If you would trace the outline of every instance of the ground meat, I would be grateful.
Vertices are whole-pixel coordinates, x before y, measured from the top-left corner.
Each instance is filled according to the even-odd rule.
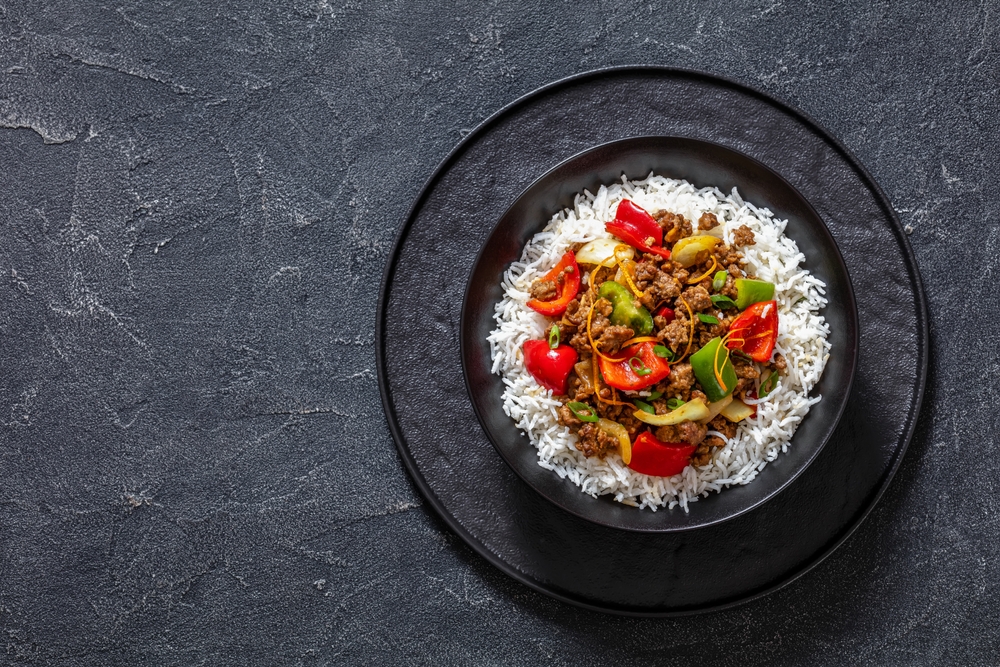
[[[698,230],[701,231],[708,230],[718,226],[719,222],[716,216],[710,212],[705,212],[700,216],[698,223]]]
[[[714,338],[719,337],[725,334],[726,328],[722,323],[726,321],[721,317],[721,312],[716,311],[712,313],[716,318],[720,320],[720,324],[712,324],[697,322],[698,328],[696,329],[697,335],[697,341],[700,346],[704,346]]]
[[[567,381],[567,395],[571,400],[583,402],[589,399],[593,394],[593,387],[589,383],[585,382],[575,373],[571,373]]]
[[[709,463],[712,457],[712,450],[710,445],[706,444],[707,442],[700,444],[690,459],[691,466],[703,466]]]
[[[533,282],[530,289],[530,294],[531,298],[541,301],[552,301],[558,294],[558,290],[555,282],[542,279]]]
[[[663,442],[671,442],[675,443],[682,442],[697,445],[705,438],[707,427],[696,422],[682,422],[681,424],[658,427],[654,434],[657,439]]]
[[[787,369],[787,361],[784,356],[780,353],[776,353],[773,362],[773,366],[779,373],[784,374]]]
[[[727,275],[725,284],[719,291],[719,293],[732,299],[736,300],[738,293],[733,275]],[[738,277],[742,278],[744,276],[737,265],[736,269],[739,273]]]
[[[633,416],[635,408],[632,404],[618,405],[610,403],[603,403],[599,402],[597,405],[597,413],[604,418],[621,424],[626,430],[632,439],[641,431],[647,426]],[[621,394],[618,399],[622,399]]]
[[[677,297],[680,293],[680,285],[674,277],[669,272],[661,270],[653,262],[644,262],[637,265],[636,274],[636,286],[645,293],[639,300],[646,308],[653,308],[666,301]]]
[[[561,425],[568,427],[572,430],[575,430],[575,427],[579,427],[583,422],[576,417],[567,405],[563,405],[557,410],[558,420]]]
[[[697,445],[703,441],[708,430],[706,425],[690,421],[681,423],[678,426],[682,441]]]
[[[708,426],[709,430],[713,430],[722,433],[728,439],[735,437],[737,430],[737,424],[731,422],[722,415],[718,415],[709,422]]]
[[[591,298],[590,293],[585,293],[579,300],[575,299],[568,304],[564,318],[573,323],[577,328],[577,332],[566,341],[573,348],[582,356],[587,356],[591,354],[592,350],[586,330],[586,321],[590,310]],[[607,317],[612,311],[611,303],[606,300],[600,298],[595,304],[592,322],[592,332],[596,340],[602,330],[610,324]]]
[[[653,217],[657,220],[664,232],[664,245],[675,243],[678,239],[692,235],[692,224],[682,215],[678,215],[668,211],[658,211]]]
[[[670,374],[665,381],[661,383],[663,395],[667,397],[679,397],[683,400],[689,400],[692,387],[694,386],[695,380],[691,364],[686,362],[672,365]]]
[[[621,326],[612,325],[606,327],[601,333],[600,337],[595,339],[596,344],[601,351],[611,354],[617,353],[620,349],[622,344],[635,336],[632,328]]]
[[[564,315],[564,319],[569,322],[578,327],[585,324],[591,301],[591,297],[589,293],[584,293],[581,297],[571,300],[568,304]]]
[[[734,245],[738,246],[755,245],[755,239],[754,232],[746,225],[741,225],[733,232],[733,241]]]
[[[737,377],[743,379],[755,379],[760,377],[760,373],[754,364],[754,363],[737,355],[733,354],[731,358]]]
[[[578,440],[575,447],[587,457],[596,456],[603,459],[608,453],[617,449],[618,443],[617,439],[607,434],[592,423],[586,423],[578,430]]]
[[[709,292],[705,288],[700,285],[696,285],[685,289],[680,298],[686,301],[691,310],[696,312],[705,310],[709,308],[713,307]]]
[[[561,321],[557,323],[560,335],[560,341],[567,343],[577,332],[579,328],[575,325],[569,324]]]
[[[589,342],[589,338],[584,330],[583,332],[579,332],[570,337],[567,342],[581,357],[588,358],[592,353],[592,349]]]
[[[669,347],[676,353],[680,351],[682,346],[686,346],[690,338],[690,322],[686,317],[678,316],[658,332],[657,337],[668,343]]]

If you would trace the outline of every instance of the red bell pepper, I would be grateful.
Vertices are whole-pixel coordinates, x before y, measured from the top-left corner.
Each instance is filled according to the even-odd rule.
[[[536,299],[530,299],[526,305],[541,314],[552,317],[562,315],[565,311],[567,306],[577,295],[581,281],[579,268],[573,251],[568,251],[552,269],[541,279],[550,281],[556,284],[559,294],[555,299],[548,301],[543,301]]]
[[[657,343],[650,341],[633,345],[625,349],[616,357],[611,360],[604,357],[599,357],[599,365],[602,377],[609,386],[619,389],[637,391],[656,384],[668,376],[670,372],[670,368],[666,360],[656,355],[654,349]]]
[[[644,252],[656,254],[667,260],[670,256],[670,251],[662,248],[663,234],[661,227],[646,211],[629,200],[622,200],[617,208],[615,220],[606,224],[607,231],[632,246]]]
[[[525,367],[541,386],[550,389],[557,395],[563,395],[567,393],[567,384],[568,376],[579,359],[578,354],[575,349],[567,345],[558,345],[558,334],[554,338],[555,346],[551,335],[549,341],[541,340],[527,340],[523,345]]]
[[[675,319],[675,313],[673,309],[666,306],[662,306],[654,312],[654,317],[661,317],[665,318],[668,324]]]
[[[763,363],[769,361],[774,349],[778,332],[778,309],[776,300],[753,303],[732,322],[729,328],[730,333],[726,341],[727,348],[734,350],[739,350],[754,360]]]
[[[628,467],[642,474],[666,477],[678,474],[686,468],[696,447],[687,443],[666,443],[659,440],[648,431],[644,431],[637,437],[632,445],[632,455]]]

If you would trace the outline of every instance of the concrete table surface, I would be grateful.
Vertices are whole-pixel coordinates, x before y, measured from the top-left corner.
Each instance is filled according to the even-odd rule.
[[[328,0],[182,2],[0,2],[0,663],[16,665],[319,665],[390,664],[476,665],[826,665],[995,664],[1000,645],[998,377],[996,306],[1000,245],[996,190],[999,135],[997,3],[805,3],[781,1],[368,3]],[[841,139],[882,185],[911,237],[931,309],[931,368],[922,417],[903,465],[879,506],[849,540],[816,570],[764,599],[728,611],[682,619],[634,620],[583,611],[536,594],[493,569],[444,528],[424,506],[400,463],[384,421],[374,371],[373,331],[378,284],[394,235],[424,180],[467,131],[502,106],[543,84],[574,73],[625,63],[697,68],[755,86],[800,108]]]

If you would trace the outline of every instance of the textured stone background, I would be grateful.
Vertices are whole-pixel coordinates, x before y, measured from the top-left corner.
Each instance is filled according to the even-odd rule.
[[[0,663],[65,665],[618,664],[819,665],[994,664],[1000,647],[997,466],[998,330],[994,318],[1000,232],[996,217],[998,111],[997,4],[935,3],[668,2],[375,3],[322,1],[181,3],[0,0],[0,389]],[[904,464],[880,505],[850,540],[810,574],[763,600],[730,611],[676,620],[629,620],[581,611],[540,596],[491,569],[429,515],[401,467],[382,415],[374,373],[373,328],[378,283],[394,234],[425,178],[469,129],[506,103],[553,79],[594,68],[635,62],[700,68],[757,86],[801,108],[842,139],[871,171],[908,227],[929,296],[932,319],[932,366],[923,416]]]

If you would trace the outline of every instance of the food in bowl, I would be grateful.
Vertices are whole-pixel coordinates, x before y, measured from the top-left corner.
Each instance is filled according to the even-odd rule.
[[[560,211],[526,245],[521,257],[503,275],[504,296],[494,312],[497,326],[489,336],[493,368],[504,379],[503,408],[538,450],[539,465],[573,482],[591,496],[610,494],[619,502],[647,509],[682,507],[714,491],[751,482],[766,465],[787,449],[797,426],[821,396],[809,396],[829,358],[828,327],[820,311],[826,303],[823,283],[801,266],[805,258],[784,231],[788,222],[731,194],[652,174],[642,180],[627,180],[577,195],[573,207]]]

